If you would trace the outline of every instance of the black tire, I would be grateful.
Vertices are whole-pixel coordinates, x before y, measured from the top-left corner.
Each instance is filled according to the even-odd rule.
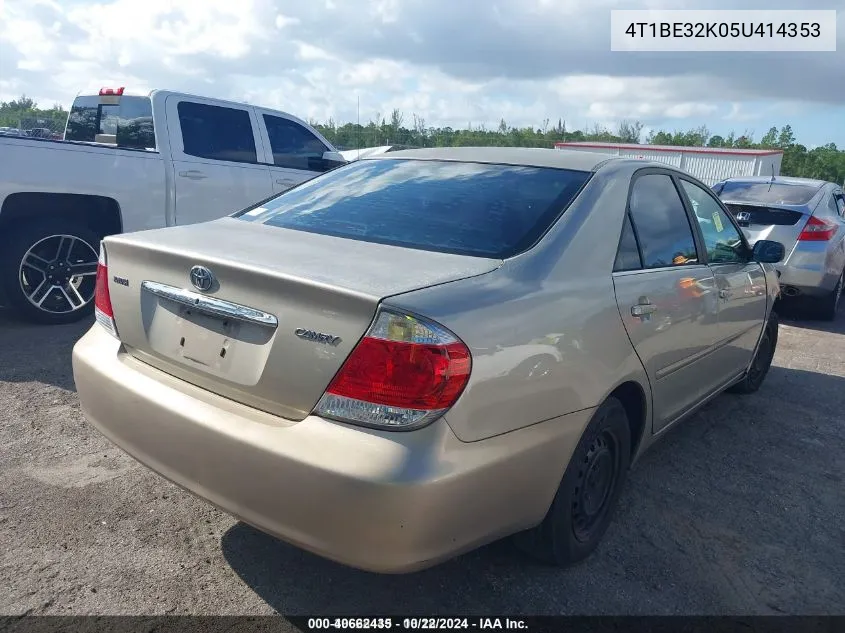
[[[835,289],[823,298],[817,300],[815,315],[818,319],[829,321],[833,321],[836,317],[841,296],[843,292],[843,287],[845,284],[845,271],[837,281]]]
[[[631,456],[631,440],[629,422],[625,408],[617,398],[609,397],[595,412],[571,458],[549,511],[541,524],[533,529],[516,534],[514,540],[517,547],[531,557],[552,565],[566,566],[584,559],[594,551],[609,525],[629,469]]]
[[[42,324],[58,324],[76,322],[92,314],[94,309],[93,293],[95,284],[96,260],[99,250],[100,236],[85,226],[63,219],[44,219],[25,224],[5,235],[0,250],[0,281],[8,306],[24,320]],[[40,307],[36,303],[43,298]]]
[[[727,391],[738,394],[750,394],[756,392],[762,385],[769,371],[777,346],[779,323],[778,313],[771,311],[768,321],[750,369],[741,381],[731,386]]]

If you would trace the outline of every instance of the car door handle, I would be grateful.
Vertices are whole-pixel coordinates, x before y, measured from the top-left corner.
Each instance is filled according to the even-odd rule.
[[[637,317],[642,317],[650,315],[657,311],[657,306],[653,304],[638,304],[631,307],[631,312],[632,316]]]
[[[180,171],[178,176],[195,180],[200,180],[208,177],[202,172],[197,170],[189,170],[187,171]]]
[[[276,183],[280,185],[291,186],[295,185],[296,181],[285,179],[276,179]]]

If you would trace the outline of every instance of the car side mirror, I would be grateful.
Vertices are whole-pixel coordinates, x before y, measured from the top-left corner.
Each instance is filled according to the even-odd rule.
[[[339,152],[333,151],[327,151],[323,153],[322,158],[323,162],[326,167],[326,170],[333,169],[347,163],[343,156]]]
[[[777,263],[781,261],[785,254],[785,246],[779,242],[768,240],[758,240],[754,245],[752,251],[752,259],[757,262],[762,263]]]

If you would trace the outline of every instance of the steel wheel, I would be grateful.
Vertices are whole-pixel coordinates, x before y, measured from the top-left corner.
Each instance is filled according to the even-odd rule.
[[[20,262],[18,276],[21,291],[24,296],[35,308],[50,314],[68,314],[86,307],[93,299],[95,290],[98,253],[85,241],[73,235],[60,234],[44,237],[30,247],[25,253]]]
[[[568,565],[586,558],[597,546],[610,522],[630,465],[632,439],[627,412],[621,401],[610,395],[596,410],[573,453],[546,516],[538,526],[514,535],[515,544],[523,551],[538,560],[557,565]]]
[[[618,479],[621,463],[619,449],[619,442],[610,429],[606,429],[603,433],[593,439],[583,460],[577,479],[572,502],[572,526],[575,537],[582,542],[588,542],[592,539],[596,526],[601,524],[609,506],[608,501]]]

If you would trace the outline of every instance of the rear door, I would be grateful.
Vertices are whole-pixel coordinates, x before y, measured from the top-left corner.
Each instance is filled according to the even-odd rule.
[[[750,258],[750,251],[742,238],[741,232],[711,192],[692,181],[679,176],[679,183],[702,234],[708,264],[714,274],[718,295],[720,340],[713,356],[728,373],[737,374],[745,370],[749,365],[762,329],[767,307],[766,277],[761,265]]]
[[[628,208],[613,276],[618,307],[629,337],[648,374],[653,395],[654,431],[658,431],[709,394],[724,381],[724,370],[714,359],[712,353],[720,338],[718,328],[718,305],[714,274],[699,255],[700,245],[697,241],[684,203],[672,177],[661,170],[647,169],[638,172],[631,184]]]
[[[181,225],[207,221],[227,215],[268,197],[273,193],[269,168],[262,160],[264,152],[253,107],[224,104],[212,100],[174,95],[167,98],[166,108],[174,170],[176,223]]]
[[[294,186],[312,178],[328,170],[331,166],[323,160],[323,154],[327,151],[333,151],[328,144],[300,121],[292,117],[285,117],[274,111],[255,109],[261,123],[260,128],[264,144],[268,149],[266,161],[271,164],[269,169],[272,177],[272,184],[274,193],[281,193]]]

